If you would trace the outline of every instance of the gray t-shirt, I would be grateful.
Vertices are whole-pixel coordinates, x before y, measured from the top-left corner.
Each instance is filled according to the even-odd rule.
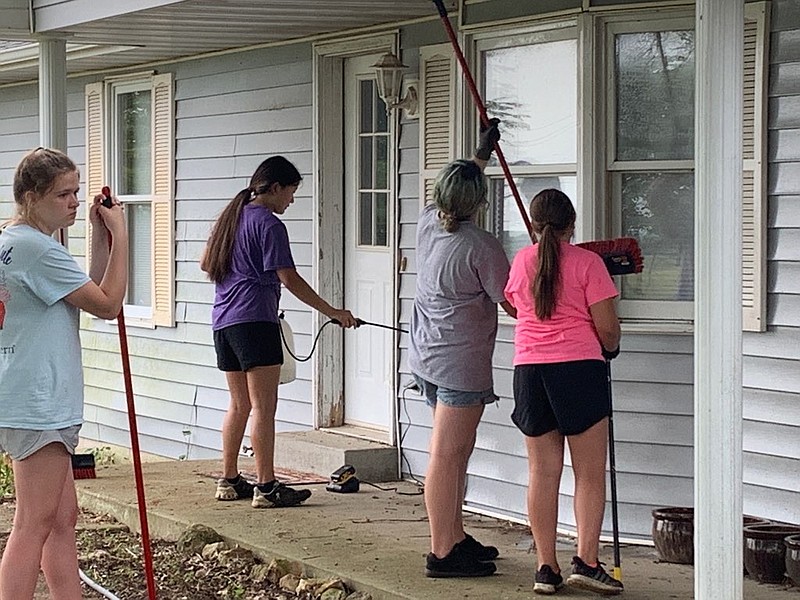
[[[499,241],[492,235],[470,222],[462,222],[456,232],[448,233],[439,224],[437,207],[428,204],[420,215],[417,233],[417,267],[416,292],[411,320],[409,364],[412,371],[426,380],[439,386],[458,391],[483,391],[492,388],[492,359],[497,329],[497,304],[505,300],[504,291],[509,272],[509,262]]]

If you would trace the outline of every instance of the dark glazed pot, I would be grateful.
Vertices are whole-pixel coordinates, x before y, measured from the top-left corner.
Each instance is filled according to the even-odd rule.
[[[667,507],[653,510],[652,538],[660,561],[672,563],[687,564],[692,564],[694,551],[693,544],[693,507]]]
[[[784,543],[786,547],[785,564],[786,572],[791,583],[796,586],[800,587],[800,534],[789,536],[785,538]]]
[[[652,535],[656,550],[660,561],[681,564],[693,564],[693,537],[694,529],[693,524],[694,516],[692,507],[667,507],[656,509],[652,511],[653,520]],[[743,515],[743,526],[760,525],[770,525],[770,521],[759,517]]]
[[[750,577],[764,583],[780,583],[784,581],[786,548],[784,538],[800,533],[800,526],[773,524],[753,525],[744,528],[744,559],[747,572]]]

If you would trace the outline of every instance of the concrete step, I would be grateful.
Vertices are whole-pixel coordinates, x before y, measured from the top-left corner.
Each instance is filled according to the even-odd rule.
[[[284,432],[276,435],[275,454],[275,466],[279,467],[326,476],[347,463],[355,467],[357,477],[361,480],[375,483],[382,482],[395,481],[399,478],[397,451],[395,447],[373,441],[322,430],[298,432]]]

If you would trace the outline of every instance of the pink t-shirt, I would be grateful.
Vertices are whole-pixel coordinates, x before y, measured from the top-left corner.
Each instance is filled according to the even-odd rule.
[[[537,267],[538,244],[524,248],[514,258],[504,296],[517,308],[517,320],[515,332],[515,352],[514,365],[549,363],[594,359],[602,360],[601,346],[589,310],[589,306],[618,295],[615,285],[601,258],[593,252],[562,242],[560,256],[561,283],[554,312],[549,320],[540,321],[535,313],[532,286]]]

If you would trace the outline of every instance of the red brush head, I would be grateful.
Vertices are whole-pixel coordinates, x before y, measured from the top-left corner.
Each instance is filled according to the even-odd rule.
[[[576,244],[601,256],[610,274],[614,276],[639,273],[643,272],[643,259],[637,239],[630,237],[625,237],[609,240],[601,240]]]

